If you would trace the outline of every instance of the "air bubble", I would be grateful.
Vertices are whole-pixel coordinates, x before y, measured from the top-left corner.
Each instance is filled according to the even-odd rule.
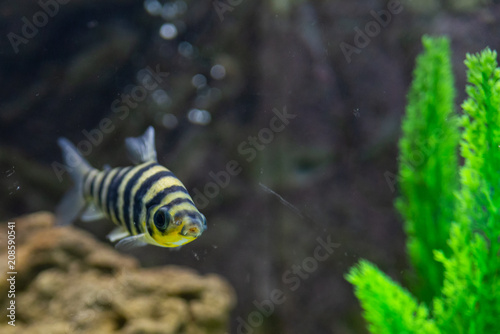
[[[219,80],[223,79],[225,77],[226,73],[224,66],[217,64],[212,67],[210,71],[210,74],[214,79]]]
[[[205,87],[207,83],[207,79],[204,75],[200,74],[195,74],[197,75],[194,75],[191,81],[194,87],[195,87],[198,89]]]
[[[160,29],[160,36],[165,39],[170,40],[176,37],[178,33],[175,25],[170,23],[166,23],[162,25]]]
[[[181,42],[178,47],[178,52],[183,56],[187,58],[189,58],[193,55],[194,49],[192,45],[188,42],[184,41],[185,42]]]
[[[188,117],[189,121],[195,124],[202,125],[206,125],[210,123],[211,119],[211,115],[207,110],[201,109],[194,109],[196,108],[192,109],[188,112]]]
[[[171,3],[165,3],[161,11],[161,15],[163,19],[167,20],[171,20],[175,18],[177,16],[178,12],[177,7],[175,4]]]
[[[172,114],[168,113],[169,114],[165,114],[162,118],[162,124],[165,128],[169,129],[173,129],[178,125],[178,121],[176,116]]]
[[[170,104],[171,100],[167,93],[162,89],[156,89],[151,95],[153,99],[157,105],[166,105]]]
[[[162,10],[162,5],[156,0],[146,0],[144,3],[144,7],[147,12],[151,15],[156,16],[156,15],[160,15]]]

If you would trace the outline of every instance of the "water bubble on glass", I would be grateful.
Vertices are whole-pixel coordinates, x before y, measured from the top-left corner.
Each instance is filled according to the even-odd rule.
[[[188,120],[192,123],[200,125],[206,125],[210,123],[211,119],[211,114],[207,111],[208,110],[192,108],[188,113]]]
[[[137,72],[136,77],[137,81],[141,84],[142,84],[148,80],[152,80],[152,78],[151,74],[148,70],[144,69],[142,69]],[[130,89],[134,87],[136,86],[132,86]]]
[[[224,78],[226,74],[226,70],[225,70],[224,66],[220,65],[221,64],[217,64],[213,66],[210,71],[210,74],[214,79],[219,80]]]
[[[167,93],[162,89],[156,89],[151,95],[156,104],[161,105],[165,105],[170,104],[171,100]]]
[[[10,169],[6,171],[7,177],[8,177],[12,176],[15,172],[15,168],[13,165],[12,169]]]
[[[168,113],[162,117],[162,124],[165,128],[169,129],[173,129],[178,125],[178,121],[176,116],[172,114]]]
[[[161,17],[166,20],[170,20],[175,18],[176,17],[178,13],[177,6],[173,3],[165,3],[162,8],[161,11]]]
[[[160,36],[165,39],[170,40],[176,37],[178,33],[175,25],[170,23],[164,23],[160,28]]]
[[[146,0],[144,3],[144,7],[147,12],[151,15],[156,16],[156,15],[160,15],[162,10],[162,5],[156,0]]]
[[[204,87],[207,83],[207,78],[202,74],[198,74],[194,75],[191,81],[194,87],[198,88],[199,89]]]
[[[20,182],[17,181],[13,182],[13,185],[8,187],[9,192],[9,196],[10,195],[14,194],[14,192],[20,190],[21,187],[18,185],[19,183]]]
[[[184,41],[185,42],[181,42],[178,47],[178,52],[183,56],[188,58],[192,56],[194,51],[194,49],[192,45],[188,42]]]

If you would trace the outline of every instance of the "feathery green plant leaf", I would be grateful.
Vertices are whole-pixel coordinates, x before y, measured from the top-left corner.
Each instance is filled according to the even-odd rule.
[[[434,38],[423,37],[423,43],[425,52],[418,57],[403,124],[403,136],[400,142],[400,161],[399,184],[402,195],[396,200],[396,205],[405,220],[405,228],[408,238],[407,246],[411,262],[415,269],[415,278],[410,282],[418,298],[429,304],[434,296],[439,295],[443,279],[443,265],[435,261],[433,255],[434,248],[449,252],[447,244],[450,224],[454,216],[454,194],[458,188],[457,158],[458,134],[458,122],[454,112],[453,100],[455,96],[450,58],[449,43],[446,38]]]
[[[402,288],[373,265],[370,262],[362,260],[357,266],[352,268],[346,278],[351,283],[355,286],[355,292],[365,310],[364,318],[369,322],[369,329],[372,333],[383,334],[399,333],[432,334],[440,333],[432,320],[429,320],[429,313],[427,308],[424,304],[418,305],[414,297],[406,290]]]
[[[461,145],[461,152],[466,162],[460,172],[462,188],[458,196],[459,206],[456,219],[457,223],[453,227],[449,242],[452,253],[448,258],[443,254],[437,253],[437,258],[445,267],[445,278],[442,299],[435,299],[435,311],[437,322],[444,333],[500,333],[500,245],[500,129],[500,71],[497,67],[496,52],[487,49],[479,54],[467,56],[465,63],[468,68],[468,85],[466,90],[469,98],[461,105],[464,111],[462,122],[464,127]]]

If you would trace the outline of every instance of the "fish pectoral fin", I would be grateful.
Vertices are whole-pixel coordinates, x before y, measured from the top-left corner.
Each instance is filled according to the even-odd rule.
[[[154,129],[151,125],[145,132],[142,136],[138,137],[130,137],[125,139],[126,148],[131,159],[135,164],[138,164],[150,161],[157,161],[157,156],[155,148],[155,141],[154,136],[155,134]]]
[[[98,208],[97,208],[95,204],[91,203],[90,203],[82,214],[80,218],[82,221],[87,222],[105,218],[105,214]]]
[[[110,242],[114,242],[127,237],[131,235],[129,233],[125,228],[121,227],[116,227],[106,236],[107,238]]]
[[[137,247],[141,247],[146,245],[148,244],[146,240],[145,233],[137,235],[127,237],[120,240],[115,246],[115,248],[120,250],[122,251],[126,251]]]

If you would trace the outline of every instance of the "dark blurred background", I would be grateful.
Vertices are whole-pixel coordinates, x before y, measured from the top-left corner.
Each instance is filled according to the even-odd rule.
[[[45,1],[10,0],[0,2],[0,202],[0,221],[37,210],[52,210],[72,183],[66,173],[61,183],[53,164],[62,162],[56,139],[63,135],[88,152],[87,158],[95,167],[128,165],[123,138],[140,135],[150,124],[155,127],[159,161],[175,172],[193,196],[201,192],[200,206],[208,221],[208,231],[199,239],[176,252],[150,246],[132,252],[144,266],[175,264],[191,267],[202,273],[217,273],[227,278],[236,289],[238,300],[231,332],[236,332],[242,321],[252,323],[251,315],[262,301],[270,299],[274,288],[283,291],[285,300],[260,325],[251,327],[253,333],[366,333],[361,309],[343,275],[360,258],[368,258],[394,278],[402,282],[409,271],[401,222],[392,205],[398,189],[393,184],[397,168],[397,144],[415,57],[421,50],[421,35],[448,35],[452,41],[453,63],[458,92],[457,109],[463,98],[465,79],[463,61],[467,52],[476,52],[485,47],[500,49],[500,7],[497,1],[478,0],[404,1],[305,1],[280,0],[262,1],[224,0],[209,1],[73,0]],[[314,268],[308,260],[318,245],[317,237],[338,244],[333,254]],[[103,241],[113,225],[108,221],[75,224]],[[223,176],[232,160],[240,172],[226,180]],[[272,119],[287,112],[292,117],[283,124]],[[310,273],[294,273],[294,267],[308,265]],[[213,175],[219,175],[219,186],[214,182]]]

